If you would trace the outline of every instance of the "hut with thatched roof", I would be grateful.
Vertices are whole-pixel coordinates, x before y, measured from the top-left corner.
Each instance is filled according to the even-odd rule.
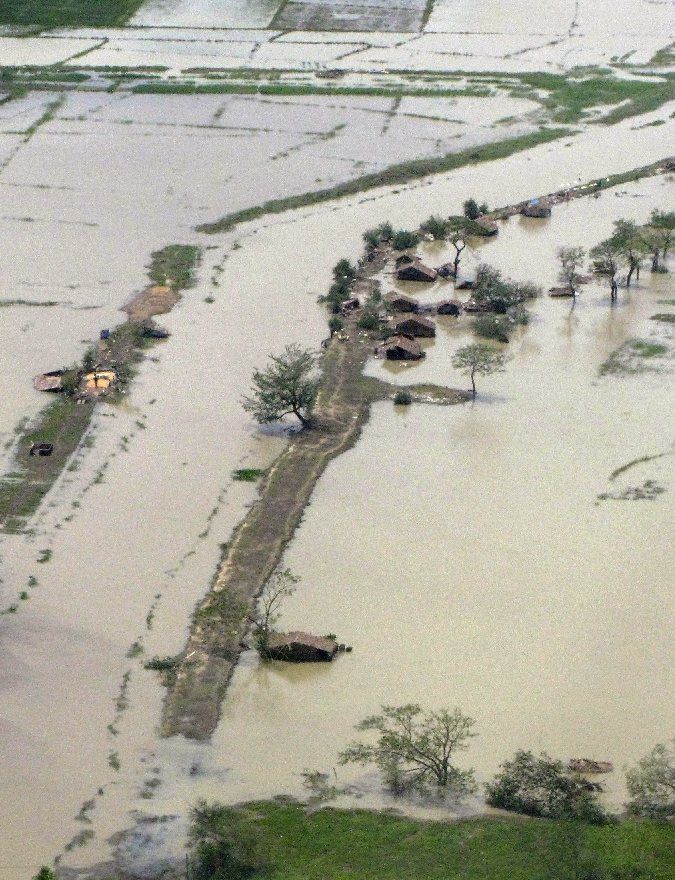
[[[377,355],[389,360],[420,360],[424,355],[418,342],[414,339],[408,336],[402,335],[397,335],[389,338],[380,344],[375,351]]]
[[[436,307],[436,313],[440,315],[446,315],[459,316],[461,311],[461,305],[460,301],[451,299],[452,300],[445,300],[438,303]]]
[[[398,312],[411,313],[415,313],[419,311],[419,303],[414,299],[404,294],[395,292],[390,292],[385,298],[385,304],[392,310]]]
[[[60,370],[49,371],[34,377],[33,383],[36,390],[42,392],[58,392],[62,390],[62,383],[65,370],[59,369]]]
[[[436,280],[437,274],[436,270],[425,265],[421,261],[418,257],[410,257],[405,255],[397,259],[396,264],[396,275],[399,280],[423,282],[430,283]]]
[[[551,208],[545,200],[535,199],[522,206],[520,212],[522,216],[533,218],[547,218],[551,216]]]
[[[420,315],[411,315],[399,320],[395,325],[395,329],[397,333],[412,337],[430,338],[436,336],[436,330],[434,322],[427,318]]]
[[[297,631],[286,633],[271,632],[268,636],[265,651],[265,657],[272,659],[293,662],[330,662],[338,651],[338,644],[333,638],[317,636],[308,633]]]

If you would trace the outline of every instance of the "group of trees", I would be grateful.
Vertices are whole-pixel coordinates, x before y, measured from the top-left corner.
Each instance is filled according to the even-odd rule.
[[[424,712],[418,704],[408,704],[401,706],[381,706],[381,713],[366,718],[356,726],[356,730],[376,732],[375,742],[354,741],[339,755],[339,763],[374,764],[381,772],[385,785],[395,793],[433,791],[461,796],[476,790],[474,771],[459,768],[455,762],[456,753],[467,750],[471,738],[475,737],[475,721],[459,709]],[[533,816],[560,819],[576,819],[592,823],[603,823],[610,818],[597,799],[602,786],[588,781],[582,774],[544,753],[537,756],[530,751],[518,750],[512,759],[504,762],[494,780],[485,786],[487,804],[496,807]],[[672,819],[675,815],[675,748],[658,744],[652,752],[627,773],[627,786],[630,797],[627,807],[629,814],[652,819]]]
[[[626,269],[626,286],[630,287],[634,276],[638,280],[642,263],[647,257],[651,257],[651,268],[653,272],[665,271],[663,264],[666,260],[675,231],[675,212],[665,212],[654,209],[647,224],[641,226],[630,220],[620,219],[615,221],[613,234],[590,250],[589,255],[593,263],[595,271],[609,278],[611,299],[615,302],[618,292],[618,273]]]

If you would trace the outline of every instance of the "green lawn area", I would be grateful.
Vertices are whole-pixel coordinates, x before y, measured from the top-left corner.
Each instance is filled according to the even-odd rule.
[[[125,23],[140,6],[144,0],[0,0],[0,24],[39,25],[47,27],[70,26],[117,26]]]
[[[233,823],[253,826],[260,836],[260,849],[271,868],[261,876],[273,880],[454,880],[616,880],[671,880],[675,875],[675,828],[666,824],[631,821],[603,826],[519,818],[478,818],[455,823],[424,822],[376,812],[324,809],[309,814],[301,805],[266,802],[245,806]]]

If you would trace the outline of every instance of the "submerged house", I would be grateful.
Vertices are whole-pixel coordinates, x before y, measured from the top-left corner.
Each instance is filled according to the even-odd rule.
[[[49,371],[34,377],[33,382],[35,389],[42,392],[58,392],[62,390],[62,383],[65,370],[59,369],[60,370]]]
[[[442,315],[446,315],[459,316],[461,311],[461,303],[457,300],[445,300],[438,303],[436,310],[437,314]]]
[[[399,312],[414,313],[419,311],[419,303],[414,299],[404,294],[393,292],[386,296],[385,301],[386,305],[394,311]]]
[[[266,657],[289,662],[327,662],[333,659],[338,650],[338,644],[333,638],[317,636],[299,631],[287,633],[269,632],[265,653]]]
[[[408,256],[403,256],[396,260],[396,274],[398,279],[402,280],[424,282],[430,283],[436,280],[437,274],[436,270],[425,265],[421,261],[418,257],[413,258]]]
[[[429,319],[420,315],[412,315],[398,321],[395,325],[396,332],[407,336],[430,338],[436,336],[436,329],[434,323]]]
[[[534,199],[523,206],[520,211],[522,216],[533,218],[547,218],[551,216],[551,209],[548,203],[539,199]]]
[[[404,335],[398,335],[389,338],[380,344],[376,350],[376,354],[389,360],[420,360],[424,355],[419,344],[416,340]]]

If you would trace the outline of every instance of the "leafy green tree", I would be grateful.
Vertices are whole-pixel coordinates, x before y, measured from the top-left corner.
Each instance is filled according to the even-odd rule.
[[[469,197],[463,204],[463,212],[465,217],[471,220],[475,220],[481,216],[481,209],[475,199]]]
[[[244,398],[243,407],[261,424],[273,423],[290,414],[294,414],[305,428],[311,427],[311,417],[318,395],[320,380],[315,374],[316,358],[314,354],[295,345],[286,346],[283,354],[270,357],[271,363],[264,371],[256,370],[252,376],[253,386],[251,396]]]
[[[633,274],[639,279],[641,261],[646,255],[649,250],[641,229],[634,222],[621,219],[614,222],[615,231],[611,239],[618,251],[622,254],[628,265],[628,271],[626,279],[626,286],[630,287]]]
[[[329,319],[328,325],[331,337],[336,333],[344,329],[344,321],[340,317],[334,316]]]
[[[354,280],[357,274],[357,269],[346,259],[340,259],[333,269],[333,275],[336,282],[345,281],[348,283]]]
[[[538,297],[541,289],[530,283],[519,283],[504,279],[499,270],[487,264],[482,264],[478,266],[472,298],[486,310],[503,314],[513,307],[526,301]]]
[[[455,255],[453,260],[454,268],[454,275],[457,279],[459,268],[461,254],[467,245],[466,240],[466,231],[463,224],[460,224],[456,221],[450,221],[448,226],[447,237],[448,242],[452,245],[455,251]]]
[[[447,790],[459,795],[475,789],[473,771],[460,769],[453,763],[454,753],[468,749],[468,740],[477,735],[472,731],[476,722],[456,708],[452,712],[446,709],[435,712],[424,712],[418,704],[407,704],[402,706],[381,706],[381,713],[366,718],[355,726],[358,731],[375,731],[378,735],[376,743],[352,742],[339,756],[339,764],[375,764],[383,774],[387,786],[399,793],[410,790],[426,791],[432,788]]]
[[[661,239],[662,259],[666,261],[670,245],[675,234],[675,212],[664,212],[654,209],[651,214],[648,227],[658,233]]]
[[[476,375],[490,375],[504,370],[505,360],[504,354],[491,345],[483,343],[473,343],[460,348],[453,357],[452,361],[453,367],[465,373],[471,380],[473,397],[475,398],[477,393],[475,379]]]
[[[590,258],[594,261],[594,271],[607,276],[610,283],[610,293],[612,302],[616,301],[618,293],[618,283],[616,277],[619,270],[624,263],[624,250],[611,238],[600,243],[591,249],[589,253]]]
[[[448,230],[448,221],[436,215],[432,215],[420,225],[420,229],[424,232],[427,233],[437,240],[441,240],[445,238]]]
[[[557,255],[561,266],[558,278],[562,282],[567,286],[574,296],[581,277],[578,271],[583,264],[586,253],[584,249],[580,247],[573,247],[567,248],[563,247],[558,250]]]
[[[579,774],[568,770],[561,761],[555,760],[543,753],[538,757],[529,751],[519,750],[511,761],[503,762],[501,770],[492,783],[486,785],[487,802],[492,806],[529,815],[557,819],[578,819],[597,824],[607,821],[607,815],[597,801],[598,786],[588,782]]]
[[[56,875],[54,871],[50,868],[46,866],[42,866],[38,872],[34,877],[33,880],[56,880]]]
[[[392,237],[392,247],[396,250],[404,250],[416,247],[420,240],[419,234],[408,230],[397,230]]]
[[[631,814],[653,819],[672,819],[675,815],[675,739],[669,745],[657,744],[648,755],[638,761],[637,765],[627,772],[626,779],[630,800],[626,806]]]
[[[190,880],[249,880],[264,873],[267,864],[261,854],[260,840],[256,829],[249,823],[244,822],[234,809],[200,800],[191,812],[189,834],[189,855],[188,860]]]

